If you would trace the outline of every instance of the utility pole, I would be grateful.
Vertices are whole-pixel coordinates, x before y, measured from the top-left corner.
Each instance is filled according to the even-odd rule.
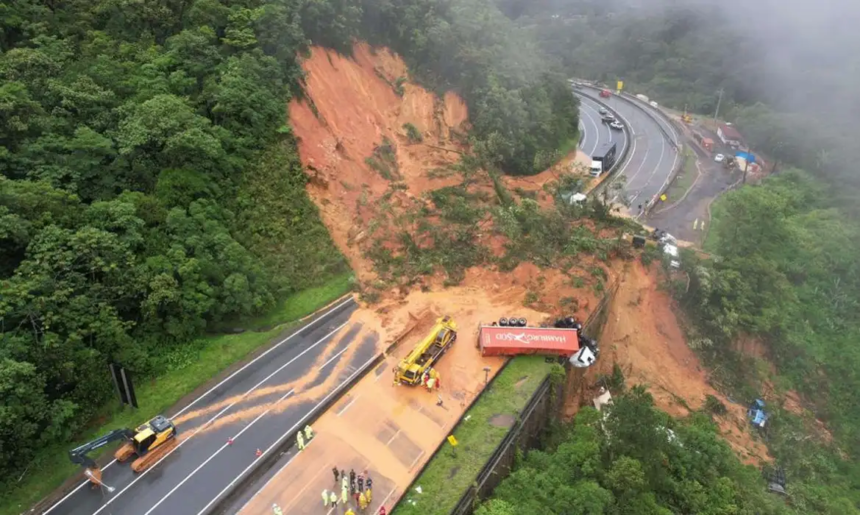
[[[722,87],[719,91],[718,103],[717,104],[714,117],[714,125],[716,131],[716,129],[718,116],[721,103],[722,95],[723,97],[724,90]]]

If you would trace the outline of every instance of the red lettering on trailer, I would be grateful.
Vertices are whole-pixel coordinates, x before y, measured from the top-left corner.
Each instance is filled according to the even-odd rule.
[[[536,354],[544,354],[564,356],[570,356],[579,350],[578,336],[576,329],[569,329],[526,327],[517,328],[500,326],[480,326],[478,346],[484,356],[499,355]]]

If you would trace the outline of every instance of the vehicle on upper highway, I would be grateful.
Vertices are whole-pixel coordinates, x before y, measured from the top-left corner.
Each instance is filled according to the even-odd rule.
[[[718,154],[714,157],[715,162],[720,163],[724,161],[725,157],[722,153]]]
[[[610,90],[606,89],[602,89],[600,93],[600,97],[607,98],[608,98],[612,95],[611,94]]]
[[[608,114],[608,110],[604,107],[600,107],[599,110],[599,114],[604,115]]]
[[[624,126],[619,122],[617,121],[613,121],[615,122],[610,123],[610,128],[614,129],[615,130],[623,130]]]
[[[616,121],[614,115],[610,114],[612,113],[607,113],[601,117],[602,122],[605,123],[611,123]]]
[[[617,147],[615,142],[608,142],[601,145],[592,157],[592,161],[590,169],[590,177],[599,177],[602,173],[607,171],[615,164]]]

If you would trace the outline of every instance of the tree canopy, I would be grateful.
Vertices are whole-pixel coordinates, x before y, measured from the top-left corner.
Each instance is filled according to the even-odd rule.
[[[529,452],[511,475],[496,488],[491,498],[480,506],[475,515],[537,515],[554,514],[563,515],[636,514],[669,515],[675,513],[719,514],[770,514],[813,513],[789,509],[779,499],[766,493],[764,480],[758,470],[740,463],[729,446],[720,438],[716,427],[705,414],[697,413],[684,420],[675,420],[654,407],[653,400],[643,387],[635,387],[631,391],[614,397],[605,414],[588,407],[581,408],[571,425],[563,426],[549,441],[553,442],[548,448]]]
[[[0,332],[0,472],[4,477],[45,443],[68,440],[91,420],[112,394],[106,363],[118,361],[145,379],[159,372],[167,355],[204,331],[270,309],[278,299],[344,271],[347,265],[335,248],[305,190],[306,181],[284,109],[292,95],[302,95],[301,57],[315,44],[349,53],[355,37],[390,46],[407,57],[416,79],[440,91],[452,88],[464,94],[472,115],[472,141],[486,162],[514,174],[542,172],[577,133],[578,107],[560,73],[543,59],[530,34],[517,28],[490,0],[295,0],[197,0],[169,3],[144,1],[133,6],[95,2],[62,3],[10,0],[0,6]]]

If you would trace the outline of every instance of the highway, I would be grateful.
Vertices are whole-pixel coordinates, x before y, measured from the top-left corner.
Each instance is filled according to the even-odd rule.
[[[213,496],[229,491],[240,475],[258,459],[257,450],[266,455],[275,451],[278,441],[295,431],[307,414],[330,399],[338,389],[377,355],[378,334],[349,319],[357,304],[349,297],[291,332],[264,353],[242,367],[172,416],[179,433],[177,447],[154,466],[136,476],[127,464],[111,464],[104,468],[102,480],[113,492],[105,488],[93,488],[85,482],[42,513],[54,515],[200,515],[213,507]]]
[[[614,94],[609,98],[599,98],[597,89],[585,88],[577,91],[581,101],[581,126],[585,133],[580,147],[582,151],[590,155],[591,149],[609,138],[624,138],[620,142],[628,140],[631,147],[626,161],[617,172],[619,179],[623,177],[624,185],[621,193],[626,196],[632,214],[637,215],[639,205],[645,205],[665,187],[679,159],[675,147],[660,128],[677,138],[671,125],[656,114],[648,115],[642,109],[652,109],[645,106],[637,107],[632,100],[621,98]],[[625,126],[624,136],[607,135],[604,131],[609,131],[608,127],[593,127],[591,117],[599,126],[600,122],[597,103],[597,98],[616,112]]]

